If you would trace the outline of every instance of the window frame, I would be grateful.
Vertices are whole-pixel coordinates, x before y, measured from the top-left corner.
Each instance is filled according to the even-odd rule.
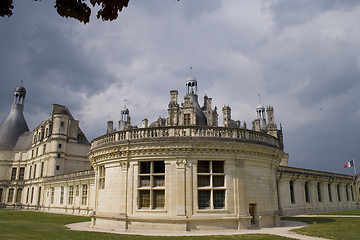
[[[199,211],[208,210],[223,210],[227,208],[226,203],[226,189],[225,160],[198,160],[197,165],[197,208]],[[202,171],[200,170],[200,162],[206,163],[206,161],[208,166],[208,170]],[[214,162],[221,163],[221,171],[215,171]],[[198,183],[206,179],[208,181],[209,178],[209,183],[207,186],[203,184]],[[216,203],[217,198],[221,198],[220,199],[219,203]],[[203,196],[206,202],[201,202]],[[223,184],[215,184],[215,182],[221,183]],[[215,206],[218,204],[219,206]]]
[[[105,183],[106,171],[105,166],[101,165],[103,166],[99,166],[98,170],[99,174],[98,177],[99,175],[99,189],[105,189]]]
[[[290,197],[291,204],[295,204],[295,195],[294,182],[292,179],[289,183]]]
[[[82,187],[81,201],[81,205],[87,205],[88,195],[88,186],[87,184],[83,184]]]
[[[165,197],[166,192],[165,188],[166,184],[166,177],[165,162],[162,160],[155,160],[151,161],[139,161],[138,166],[139,166],[138,173],[138,194],[137,209],[144,210],[161,210],[166,208],[166,204]]]

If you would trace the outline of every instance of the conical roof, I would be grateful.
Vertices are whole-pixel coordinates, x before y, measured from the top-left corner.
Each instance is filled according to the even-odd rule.
[[[29,130],[28,126],[25,119],[23,115],[23,107],[24,109],[23,101],[17,101],[16,97],[20,97],[15,93],[21,92],[22,98],[24,98],[26,92],[25,88],[21,86],[21,90],[19,87],[16,88],[14,94],[15,98],[10,112],[6,119],[0,124],[0,149],[5,149],[9,150],[13,149],[20,135]]]

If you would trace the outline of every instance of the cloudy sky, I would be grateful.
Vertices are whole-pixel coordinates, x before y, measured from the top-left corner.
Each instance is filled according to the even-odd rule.
[[[141,126],[141,120],[147,118],[152,122],[160,116],[166,116],[170,90],[178,89],[181,100],[185,93],[185,82],[190,74],[189,66],[193,67],[193,76],[198,79],[199,99],[207,94],[218,108],[220,124],[222,119],[221,108],[226,104],[231,106],[233,119],[247,122],[249,128],[255,116],[259,93],[263,105],[273,105],[275,110],[275,121],[283,126],[285,149],[290,155],[289,166],[352,174],[354,169],[343,169],[344,164],[353,158],[357,159],[360,173],[360,100],[360,1],[324,0],[278,1],[252,0],[245,1],[233,0],[131,0],[115,22],[103,22],[92,17],[90,23],[85,25],[76,20],[59,17],[53,6],[55,1],[16,1],[12,17],[0,18],[0,82],[0,117],[1,121],[8,115],[11,106],[13,90],[23,79],[27,92],[24,115],[31,130],[51,113],[51,103],[66,105],[80,122],[81,127],[90,140],[105,133],[107,120],[118,121],[126,98],[133,125]]]

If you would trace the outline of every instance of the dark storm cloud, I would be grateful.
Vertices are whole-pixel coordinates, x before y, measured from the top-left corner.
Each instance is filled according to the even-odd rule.
[[[45,25],[30,34],[26,54],[31,57],[28,58],[27,67],[28,67],[34,82],[50,82],[56,86],[68,89],[70,91],[84,93],[89,96],[102,91],[115,81],[115,78],[107,73],[96,55],[92,55],[84,51],[82,42],[76,42],[77,34],[60,30]]]
[[[118,121],[125,98],[134,125],[141,125],[141,120],[147,118],[152,122],[160,116],[166,117],[170,90],[179,89],[179,103],[183,99],[185,81],[190,75],[189,66],[193,67],[193,75],[198,81],[200,103],[205,93],[213,99],[213,105],[218,107],[220,125],[222,121],[221,107],[228,104],[232,107],[233,119],[246,120],[250,129],[251,122],[256,116],[255,110],[260,92],[263,105],[274,105],[276,124],[282,123],[284,131],[285,149],[290,155],[290,165],[305,168],[350,173],[341,167],[352,158],[360,156],[358,145],[360,132],[357,127],[360,116],[360,103],[358,95],[360,91],[360,54],[359,50],[360,34],[358,30],[359,15],[357,9],[359,1],[321,0],[290,1],[186,0],[175,1],[152,0],[134,0],[119,15],[119,19],[113,22],[103,22],[94,18],[85,26],[75,20],[60,18],[54,9],[52,1],[15,1],[14,17],[0,19],[2,41],[0,45],[0,77],[2,85],[0,89],[0,119],[4,119],[10,109],[13,88],[23,80],[28,91],[25,109],[25,116],[31,128],[49,114],[52,102],[67,105],[90,140],[104,133],[107,120]]]
[[[68,106],[74,113],[83,107],[86,103],[85,98],[102,92],[116,81],[118,85],[122,81],[112,73],[108,72],[104,67],[101,57],[98,53],[87,50],[85,42],[82,37],[83,33],[86,29],[76,30],[79,23],[75,22],[75,26],[71,26],[71,19],[66,21],[54,12],[52,3],[37,3],[33,1],[15,5],[14,16],[8,19],[1,19],[0,25],[2,30],[1,56],[0,55],[1,67],[0,75],[2,86],[0,90],[1,101],[0,112],[3,119],[8,114],[12,100],[12,90],[20,84],[20,80],[24,80],[24,85],[27,89],[27,93],[25,110],[27,111],[28,121],[30,128],[34,127],[32,120],[39,121],[36,117],[40,114],[47,115],[50,111],[52,102]],[[30,18],[27,11],[34,12]]]

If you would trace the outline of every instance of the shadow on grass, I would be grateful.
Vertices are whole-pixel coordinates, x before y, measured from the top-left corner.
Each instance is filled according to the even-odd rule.
[[[336,221],[332,218],[320,217],[315,218],[313,217],[285,217],[282,219],[287,220],[296,221],[300,221],[308,224],[312,224],[316,223],[321,224],[334,222]]]

